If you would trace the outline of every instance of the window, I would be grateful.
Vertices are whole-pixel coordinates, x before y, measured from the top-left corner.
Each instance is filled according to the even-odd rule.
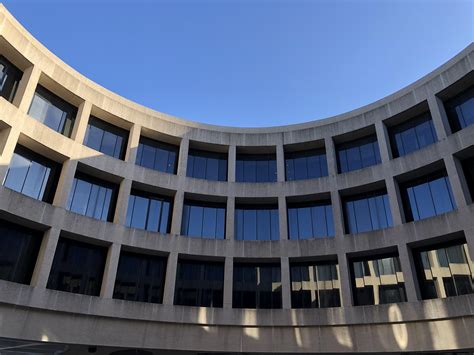
[[[107,252],[107,248],[66,238],[60,237],[58,243],[54,257],[52,266],[48,281],[47,288],[56,290],[88,295],[99,296],[100,292]]]
[[[136,164],[151,169],[176,175],[178,151],[178,147],[173,145],[160,142],[147,138],[141,137],[137,153]]]
[[[42,233],[0,219],[0,279],[25,284],[29,284],[33,273],[42,240]]]
[[[181,230],[181,234],[192,237],[215,239],[224,239],[225,233],[226,205],[215,203],[203,203],[189,200],[185,200],[183,209],[183,213]]]
[[[351,269],[352,285],[354,300],[354,305],[374,305],[392,303],[407,302],[403,276],[398,255],[387,255],[378,257],[359,259],[354,260],[351,264]]]
[[[381,190],[373,192],[350,197],[343,199],[344,212],[346,233],[352,234],[370,231],[390,227],[393,225],[391,213],[387,194],[385,190]]]
[[[396,126],[389,129],[390,138],[393,156],[395,158],[401,156],[403,156],[436,142],[437,138],[434,127],[433,122],[429,113],[427,113]]]
[[[474,123],[474,86],[461,93],[455,97],[445,102],[444,104],[450,125],[453,133],[458,131]]]
[[[313,150],[298,152],[291,152],[285,153],[285,163],[286,179],[287,181],[318,178],[328,175],[328,170],[325,149],[317,149]]]
[[[330,236],[334,236],[334,226],[331,202],[323,202],[312,203],[288,204],[288,225],[289,239],[306,239]]]
[[[474,270],[472,267],[473,263],[469,255],[467,244],[463,242],[456,241],[451,243],[434,246],[419,250],[414,252],[416,266],[422,299],[442,298],[466,294],[474,293]]]
[[[0,55],[0,96],[6,99],[7,101],[12,102],[16,93],[17,88],[23,74],[20,70],[4,57]]]
[[[114,184],[100,180],[84,174],[77,172],[73,182],[72,190],[70,194],[67,207],[70,211],[86,216],[105,221],[112,221],[113,219],[118,187]]]
[[[334,262],[326,263],[294,263],[290,264],[291,289],[291,298],[292,308],[316,308],[341,307],[340,292],[340,285],[338,277],[338,265]]]
[[[336,145],[338,162],[339,173],[347,172],[364,168],[381,163],[380,153],[376,136],[372,134],[372,136],[367,137]]]
[[[449,182],[446,172],[441,171],[414,180],[401,185],[401,192],[405,213],[406,221],[416,221],[422,219],[431,217],[454,210],[456,207]]]
[[[257,264],[235,263],[233,271],[233,308],[246,308],[261,309],[282,308],[282,303],[281,280],[280,264]]]
[[[474,157],[472,157],[462,161],[462,167],[466,181],[471,196],[471,200],[473,200],[474,202]]]
[[[279,225],[278,208],[277,206],[257,205],[242,205],[235,208],[235,240],[279,240]]]
[[[167,259],[163,257],[133,253],[132,252],[122,251],[120,255],[114,291],[113,298],[134,301],[154,303],[162,303],[165,278]]]
[[[85,145],[91,148],[118,159],[124,160],[128,138],[128,133],[127,131],[91,116],[89,120],[84,142]]]
[[[130,227],[148,230],[154,232],[159,232],[164,234],[169,233],[170,227],[172,208],[171,198],[167,197],[148,194],[134,190],[132,190],[129,199],[126,220],[126,225]]]
[[[179,259],[176,278],[175,294],[174,305],[180,305],[202,307],[223,307],[224,272],[224,264],[221,262],[209,262],[185,260]]]
[[[238,154],[236,162],[236,182],[276,182],[277,180],[277,175],[276,158],[274,154],[254,155]]]
[[[187,165],[187,177],[217,181],[227,181],[227,153],[218,153],[199,150],[191,149],[189,151]]]
[[[68,137],[70,137],[77,112],[77,108],[68,103],[57,96],[40,85],[38,85],[31,103],[28,114],[50,128]]]

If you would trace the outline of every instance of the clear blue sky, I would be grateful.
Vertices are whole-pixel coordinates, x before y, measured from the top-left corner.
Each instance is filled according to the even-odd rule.
[[[431,71],[460,51],[474,39],[474,0],[354,0],[348,1],[324,0],[213,0],[124,1],[100,0],[76,1],[4,0],[4,4],[23,25],[50,50],[81,73],[112,91],[154,109],[191,120],[215,124],[239,126],[266,126],[288,124],[323,118],[351,110],[381,98],[405,86]]]

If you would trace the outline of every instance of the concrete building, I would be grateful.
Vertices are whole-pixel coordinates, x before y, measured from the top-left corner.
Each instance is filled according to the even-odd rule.
[[[436,70],[400,91],[369,105],[338,116],[296,125],[250,129],[207,125],[175,118],[143,107],[102,88],[65,64],[36,40],[1,5],[0,10],[0,201],[0,353],[136,354],[279,353],[383,353],[452,352],[473,354],[474,342],[474,62],[473,44]]]

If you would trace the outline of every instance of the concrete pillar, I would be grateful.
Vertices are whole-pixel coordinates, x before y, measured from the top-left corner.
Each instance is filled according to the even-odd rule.
[[[339,274],[341,298],[342,306],[345,307],[350,307],[352,304],[352,293],[350,276],[349,267],[348,261],[345,252],[341,252],[337,254],[338,260]]]
[[[451,188],[457,207],[463,207],[472,202],[470,194],[469,188],[465,179],[461,163],[456,157],[450,155],[444,158],[445,167],[448,175]]]
[[[223,307],[226,308],[232,308],[232,304],[233,300],[232,301],[233,291],[233,257],[226,257],[224,267],[224,284],[223,303]]]
[[[58,207],[67,208],[68,199],[71,192],[76,171],[78,163],[78,160],[65,160],[62,167],[53,202],[53,205]]]
[[[341,239],[344,237],[344,224],[343,207],[341,199],[338,191],[331,191],[331,202],[333,214],[334,227],[335,233],[335,237]]]
[[[174,305],[174,299],[175,287],[177,271],[178,257],[178,253],[172,252],[168,256],[166,273],[163,300],[163,304],[168,305]]]
[[[13,102],[14,105],[18,107],[20,111],[27,113],[29,109],[33,97],[41,74],[41,70],[35,66],[31,66],[24,71],[22,78],[19,83]]]
[[[442,100],[435,95],[430,95],[427,100],[428,102],[429,108],[438,140],[442,140],[452,133],[446,113]]]
[[[179,176],[186,176],[187,163],[189,150],[189,139],[185,137],[183,137],[180,144],[179,153],[177,172],[178,177]]]
[[[229,146],[228,157],[228,181],[231,182],[235,182],[236,180],[236,147],[235,145],[231,145]]]
[[[282,308],[285,309],[291,309],[291,299],[290,276],[290,271],[289,258],[287,257],[281,257],[281,272],[282,294]]]
[[[464,230],[465,237],[469,252],[471,260],[474,261],[474,228],[472,228],[470,229]]]
[[[129,198],[132,186],[132,180],[127,179],[123,179],[120,184],[117,200],[113,221],[114,223],[118,224],[125,225]]]
[[[284,182],[285,180],[285,164],[284,151],[284,147],[282,143],[281,144],[277,144],[276,149],[277,177],[277,181],[280,182]]]
[[[13,127],[5,129],[5,136],[1,138],[5,139],[4,146],[0,156],[0,183],[3,183],[16,147],[20,134],[20,129]]]
[[[228,240],[234,240],[235,236],[234,237],[235,225],[235,197],[231,196],[229,196],[228,198],[227,196],[226,215],[226,233],[225,238]]]
[[[39,288],[46,288],[54,257],[60,234],[60,229],[52,227],[48,230],[44,234],[35,266],[33,273],[31,282],[31,286]]]
[[[117,243],[112,243],[108,249],[107,257],[103,276],[101,288],[100,295],[103,298],[111,299],[113,296],[114,289],[119,260],[120,255],[121,245]]]
[[[92,104],[88,101],[84,101],[79,105],[73,128],[71,135],[71,139],[77,142],[83,144],[85,136],[90,115],[91,115]]]
[[[289,239],[288,232],[287,211],[286,197],[284,196],[279,196],[278,199],[279,222],[279,232],[280,240],[287,240]]]
[[[140,138],[141,130],[141,126],[137,124],[134,124],[131,129],[129,135],[125,157],[125,161],[132,164],[135,164],[137,153]]]
[[[390,144],[390,140],[389,138],[387,129],[383,121],[377,121],[375,124],[376,133],[380,154],[382,163],[385,163],[392,159],[391,149]]]
[[[335,176],[338,174],[337,161],[336,148],[333,140],[332,137],[326,137],[325,140],[325,144],[326,156],[328,167],[328,175],[331,176]]]
[[[182,217],[184,202],[184,192],[178,190],[175,195],[174,199],[173,208],[171,227],[171,232],[169,232],[173,235],[180,235],[181,233],[181,229]]]
[[[403,274],[405,288],[408,302],[415,302],[419,299],[421,299],[419,291],[419,288],[415,282],[416,275],[416,271],[413,259],[410,251],[407,245],[403,243],[398,245],[398,250],[400,263]]]
[[[392,216],[393,225],[396,226],[403,224],[404,219],[403,204],[401,198],[401,196],[398,185],[392,176],[387,176],[385,180],[388,197]]]

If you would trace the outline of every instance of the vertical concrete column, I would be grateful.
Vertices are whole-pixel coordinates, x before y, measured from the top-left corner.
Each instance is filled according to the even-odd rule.
[[[44,234],[35,266],[32,277],[31,284],[34,287],[42,288],[46,288],[54,257],[60,234],[60,229],[52,227]]]
[[[40,78],[41,72],[39,68],[35,66],[31,66],[24,71],[22,78],[19,83],[13,102],[13,104],[19,108],[22,112],[28,112],[35,91]]]
[[[344,225],[343,208],[340,196],[338,191],[331,191],[331,203],[333,212],[333,216],[335,235],[336,238],[343,239],[344,237]]]
[[[411,257],[410,251],[407,245],[403,243],[398,245],[398,250],[399,258],[404,280],[405,289],[407,297],[408,302],[415,302],[418,300],[419,290],[415,283],[416,271],[412,256]]]
[[[229,240],[234,240],[235,218],[235,197],[233,196],[229,196],[227,197],[226,210],[226,229],[225,238]]]
[[[64,162],[62,166],[61,172],[57,186],[56,192],[54,197],[53,204],[55,206],[66,208],[69,196],[70,195],[78,163],[78,161],[70,159]]]
[[[83,101],[78,108],[77,116],[76,116],[73,128],[71,135],[71,139],[77,142],[83,144],[85,136],[90,115],[91,115],[92,104],[87,101]]]
[[[279,222],[279,232],[280,240],[287,240],[289,239],[288,232],[287,211],[287,207],[286,198],[285,196],[279,196],[278,199]]]
[[[332,137],[326,137],[325,140],[325,146],[326,156],[328,167],[328,172],[329,176],[336,176],[338,172],[337,165],[336,148],[333,140]]]
[[[472,228],[464,231],[465,236],[471,260],[474,261],[474,228]]]
[[[107,298],[109,299],[113,297],[113,293],[120,255],[121,245],[117,243],[113,243],[109,246],[106,261],[102,282],[100,296],[103,298]]]
[[[460,161],[455,157],[451,155],[444,158],[445,167],[448,175],[449,181],[453,194],[457,207],[462,207],[472,202],[471,199],[469,188],[465,179],[462,167]]]
[[[389,200],[392,217],[393,225],[396,226],[401,225],[405,219],[403,209],[403,204],[401,198],[401,196],[398,185],[392,176],[387,176],[385,179],[386,187]]]
[[[380,152],[381,160],[384,163],[389,161],[392,157],[390,146],[390,142],[387,129],[383,121],[377,121],[375,124],[376,134],[379,148]]]
[[[226,308],[232,308],[232,304],[233,300],[232,301],[233,291],[233,257],[226,257],[225,259],[224,270],[224,284],[223,303],[223,307]]]
[[[235,182],[236,180],[236,145],[231,145],[229,146],[228,157],[228,181],[231,182]]]
[[[178,177],[179,176],[186,176],[187,163],[189,150],[189,139],[185,137],[183,137],[180,144],[179,153],[177,172]]]
[[[129,135],[125,157],[125,161],[132,164],[135,164],[137,153],[140,138],[141,130],[141,126],[137,124],[134,124],[131,129]]]
[[[276,147],[276,151],[277,179],[278,182],[284,182],[285,180],[285,167],[284,148],[283,143],[279,143]]]
[[[339,276],[342,307],[350,307],[352,304],[352,293],[350,275],[349,266],[347,258],[345,252],[339,252],[337,255],[338,258]]]
[[[451,133],[451,129],[449,123],[444,106],[442,100],[435,95],[430,95],[428,98],[428,104],[431,115],[437,136],[438,140],[442,140],[446,138]]]
[[[9,167],[9,165],[13,156],[15,148],[17,144],[20,134],[20,130],[15,127],[11,127],[4,130],[5,137],[2,137],[5,141],[3,149],[0,156],[0,183],[3,183],[4,180]]]
[[[287,257],[281,257],[281,273],[282,295],[282,308],[285,309],[291,309],[291,298],[290,275],[290,271],[289,258]]]
[[[127,179],[123,179],[120,184],[117,200],[114,216],[113,222],[117,224],[125,225],[129,198],[132,186],[132,180]]]
[[[163,305],[173,305],[174,301],[175,286],[176,280],[177,269],[178,259],[178,253],[172,252],[168,256],[166,273],[163,300]]]
[[[174,235],[180,235],[181,233],[181,229],[182,217],[184,202],[184,192],[179,190],[178,190],[175,195],[174,199],[173,208],[171,227],[171,234]]]

